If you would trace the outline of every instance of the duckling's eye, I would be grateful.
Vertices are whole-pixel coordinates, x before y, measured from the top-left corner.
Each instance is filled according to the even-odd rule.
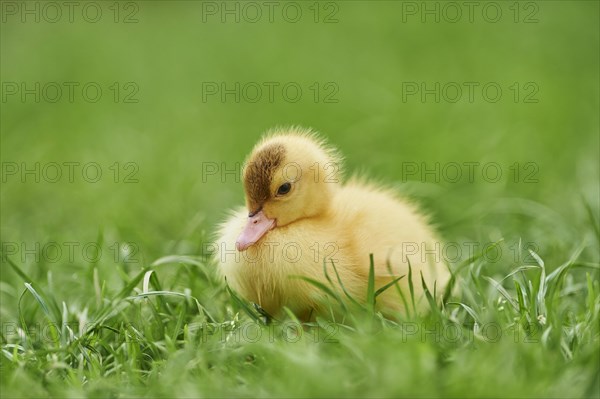
[[[289,193],[291,189],[291,183],[287,182],[283,184],[278,188],[277,195],[280,196],[285,195]]]

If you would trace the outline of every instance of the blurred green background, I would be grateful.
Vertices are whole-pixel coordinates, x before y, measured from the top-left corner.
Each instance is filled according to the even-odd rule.
[[[564,235],[565,247],[579,239],[577,219],[586,220],[584,200],[598,210],[599,93],[598,2],[557,2],[519,3],[496,2],[502,17],[492,24],[494,8],[475,7],[471,15],[461,6],[462,17],[454,23],[454,10],[436,2],[297,2],[290,8],[281,2],[270,14],[264,3],[166,2],[149,1],[136,3],[96,3],[94,8],[75,7],[70,23],[66,7],[56,23],[54,10],[32,1],[27,15],[19,2],[16,11],[3,5],[2,44],[2,241],[18,244],[16,257],[35,270],[35,257],[26,250],[53,250],[46,243],[80,242],[70,265],[64,243],[53,267],[60,280],[62,268],[85,267],[83,246],[103,234],[108,244],[132,242],[140,249],[136,259],[148,262],[164,254],[201,254],[203,242],[230,208],[243,202],[243,190],[236,175],[221,173],[236,168],[265,130],[275,126],[296,124],[317,129],[345,154],[347,173],[361,172],[419,198],[448,239],[470,239],[485,243],[502,238],[535,242],[543,255],[555,249],[545,239],[547,233]],[[95,184],[85,180],[83,165],[95,162],[103,174]],[[303,89],[296,103],[284,97],[283,86],[292,83]],[[490,83],[503,89],[496,103],[485,97],[483,86]],[[82,92],[84,85],[97,84],[103,92],[97,103],[85,99],[96,95]],[[434,89],[438,82],[438,95],[407,94],[407,88]],[[230,89],[240,84],[239,103],[233,94],[221,96],[221,84]],[[454,182],[454,169],[443,169],[450,163],[460,164],[462,177]],[[248,83],[264,88],[257,102],[252,88],[241,90]],[[63,177],[52,183],[55,170],[48,164],[59,163]],[[482,170],[489,163],[499,166],[502,177],[493,183],[496,169]],[[469,180],[467,162],[479,162]],[[76,162],[72,183],[66,162]],[[62,96],[55,103],[54,85],[62,87]],[[462,95],[454,102],[454,85],[462,87]],[[75,83],[72,102],[65,82]],[[269,98],[266,84],[275,85],[273,101]],[[475,82],[472,101],[465,82]],[[39,172],[23,175],[23,168],[34,169],[39,162]],[[258,4],[263,16],[254,24],[255,10]],[[85,176],[93,180],[97,168],[90,168]],[[298,22],[291,23],[298,7],[302,13]],[[213,95],[203,90],[216,86],[220,92]],[[101,12],[98,22],[93,23],[96,8]],[[25,90],[37,90],[39,101]],[[217,164],[217,175],[205,173]],[[435,170],[439,172],[422,176],[425,169]],[[406,174],[415,164],[418,172]],[[315,102],[315,82],[320,92]]]
[[[40,22],[19,7],[16,15],[4,13],[2,28],[2,161],[46,165],[50,162],[98,162],[104,174],[98,183],[86,183],[78,166],[73,184],[67,180],[65,165],[59,183],[33,182],[33,176],[6,175],[2,185],[2,239],[8,241],[94,241],[100,229],[111,232],[117,239],[136,242],[149,259],[175,251],[197,251],[197,232],[210,231],[229,207],[242,203],[242,187],[233,176],[202,178],[203,163],[225,163],[229,169],[241,162],[264,130],[277,125],[299,124],[319,130],[346,155],[348,172],[365,171],[371,176],[389,184],[408,183],[405,190],[420,196],[442,226],[454,226],[477,209],[493,210],[498,199],[516,197],[539,202],[568,220],[580,209],[581,195],[598,207],[598,2],[553,1],[519,5],[517,15],[512,2],[494,2],[502,13],[499,22],[491,23],[496,8],[475,7],[470,18],[467,7],[459,5],[463,16],[453,24],[455,10],[437,3],[439,13],[426,14],[437,2],[326,2],[318,4],[298,1],[303,16],[294,24],[294,8],[275,7],[270,22],[267,7],[258,1],[263,16],[253,24],[254,9],[238,2],[239,15],[225,13],[221,2],[144,2],[134,3],[96,3],[103,14],[96,24],[85,21],[93,18],[95,7],[84,12],[83,4],[74,9],[72,24],[64,6],[62,18],[53,24],[54,9],[40,7]],[[401,176],[409,161],[430,168],[450,162],[497,162],[504,174],[498,183],[485,181],[478,166],[472,183],[465,176],[457,183],[428,175],[424,186],[419,175]],[[203,96],[203,81],[226,85],[277,82],[274,100],[270,103],[266,90],[255,104],[229,95],[222,102],[219,94]],[[456,81],[464,90],[458,101],[451,104],[452,90],[436,104],[433,94],[421,101],[420,93],[403,99],[404,82],[426,83],[429,88]],[[31,88],[40,82],[41,102],[35,103],[33,95],[7,94],[6,81]],[[122,177],[134,169],[123,169],[128,161],[137,164],[136,183],[114,183],[114,171],[108,168],[117,161]],[[280,87],[292,81],[304,90],[298,102],[285,101]],[[481,87],[491,81],[503,89],[501,98],[495,104],[484,99]],[[104,91],[96,104],[84,100],[82,87],[95,81]],[[49,103],[42,88],[53,81],[64,87],[61,100]],[[336,103],[324,103],[328,82],[334,82]],[[480,228],[481,220],[471,220],[451,234]],[[535,162],[535,184],[522,181],[533,169],[523,169],[527,162]],[[527,82],[535,83],[537,104],[523,102],[534,86],[523,88]],[[71,104],[63,82],[78,82]],[[464,82],[477,82],[472,103]],[[522,168],[518,184],[513,182],[515,162]],[[317,103],[310,87],[316,82],[321,90]],[[136,86],[135,103],[123,103]],[[113,85],[116,81],[121,91],[115,104]],[[520,86],[518,102],[514,97],[514,82]],[[235,11],[236,2],[226,5]]]
[[[597,216],[599,204],[599,2],[590,1],[491,2],[479,2],[470,18],[467,6],[458,1],[462,16],[453,22],[455,11],[442,2],[355,1],[278,3],[270,20],[265,2],[256,2],[263,15],[254,23],[255,10],[240,2],[145,1],[93,3],[103,13],[95,24],[81,14],[86,1],[75,9],[71,23],[65,6],[57,23],[54,9],[44,9],[44,2],[3,2],[0,46],[2,93],[1,112],[2,203],[1,241],[18,245],[12,259],[35,276],[39,268],[35,258],[24,251],[50,242],[87,244],[103,236],[105,254],[113,254],[110,244],[132,242],[140,250],[131,266],[133,271],[161,256],[176,254],[198,255],[227,210],[244,202],[242,186],[234,176],[202,175],[209,164],[236,168],[265,130],[278,125],[300,125],[318,130],[345,155],[347,174],[362,172],[419,199],[448,240],[490,242],[504,237],[509,242],[523,241],[536,243],[539,254],[555,263],[568,257],[573,246],[591,238],[586,203]],[[79,284],[88,263],[77,248],[73,262],[65,255],[48,267],[65,298],[84,301],[89,286]],[[453,162],[497,163],[503,173],[498,182],[487,181],[478,166],[472,182],[465,175],[456,183],[442,176],[403,175],[408,165],[440,169]],[[232,95],[206,94],[206,87],[276,83],[273,102],[265,91],[256,103],[242,94],[238,103]],[[21,280],[2,264],[2,318],[13,320]],[[96,184],[83,180],[80,166],[75,166],[74,182],[68,181],[66,162],[98,163],[103,175]],[[407,95],[406,88],[423,83],[432,89],[440,83],[440,102],[432,95]],[[103,94],[96,103],[85,100],[81,88],[91,81],[100,86]],[[48,182],[41,170],[53,161],[63,166],[59,182]],[[101,279],[116,282],[116,263],[105,257],[101,263]],[[286,101],[280,88],[290,82],[303,88],[297,102]],[[503,91],[497,102],[486,100],[481,88],[489,82]],[[31,168],[39,162],[40,182],[32,175],[21,176],[23,166]],[[40,83],[40,102],[31,93],[22,97],[22,87],[33,88]],[[52,81],[63,87],[62,98],[53,103]],[[64,82],[76,82],[73,102],[69,101]],[[462,96],[454,103],[453,81],[463,89]],[[477,84],[470,102],[464,82]],[[23,7],[39,8],[39,23],[36,14],[23,14]],[[224,7],[239,11],[239,23],[235,14],[222,14]],[[290,22],[298,8],[303,12],[298,22]],[[497,22],[491,21],[497,9],[502,13]],[[137,182],[123,182],[130,172]],[[115,162],[120,174],[115,183]],[[515,179],[514,164],[521,173]]]
[[[278,4],[271,13],[264,3],[168,2],[149,1],[136,3],[93,3],[94,7],[77,6],[70,17],[64,5],[57,23],[54,9],[34,2],[16,5],[16,11],[4,4],[1,42],[2,100],[2,241],[18,243],[17,255],[30,265],[36,260],[25,251],[50,242],[77,242],[75,267],[83,265],[82,245],[96,240],[100,230],[108,243],[134,242],[145,262],[166,254],[202,252],[201,244],[230,207],[243,203],[243,192],[238,177],[220,173],[235,168],[268,127],[296,124],[317,129],[345,154],[347,173],[362,172],[419,198],[449,240],[465,236],[485,243],[503,236],[538,243],[542,253],[553,250],[543,240],[546,231],[577,229],[576,216],[585,217],[582,198],[598,209],[599,93],[598,2],[555,2],[482,4],[472,10],[458,2],[462,15],[455,24],[455,9],[438,2],[303,2]],[[96,162],[103,174],[97,183],[85,181],[83,166]],[[303,93],[295,103],[283,96],[282,86],[290,83],[301,87]],[[484,95],[483,86],[491,83],[503,90],[496,103]],[[95,96],[93,88],[84,94],[83,87],[91,82],[103,90],[97,103],[85,99]],[[407,94],[407,88],[434,89],[438,82],[438,95]],[[240,84],[239,103],[233,94],[221,96],[221,84],[230,89]],[[454,169],[443,169],[450,163],[460,164],[462,177],[454,182]],[[502,178],[492,183],[496,169],[482,170],[489,162],[499,166]],[[47,165],[54,162],[61,166],[62,178],[52,183],[55,169]],[[252,103],[255,93],[247,83],[264,88],[260,99]],[[470,181],[466,162],[479,162]],[[77,162],[71,183],[66,162]],[[38,162],[40,172],[23,175],[23,168],[33,169]],[[75,82],[72,102],[65,82]],[[53,102],[56,84],[62,88],[60,100]],[[542,215],[551,222],[543,226],[533,222]],[[267,84],[275,85],[273,101],[269,100]],[[453,84],[463,88],[457,102],[450,102],[457,96]],[[472,100],[465,82],[475,82]],[[62,244],[59,259],[65,260],[67,248]],[[501,18],[493,24],[494,12],[499,7]],[[254,24],[256,5],[263,15]],[[220,90],[215,95],[203,91],[210,87]],[[217,175],[205,173],[218,164]],[[37,90],[39,101],[25,90]],[[439,171],[422,177],[421,172],[435,169]],[[96,176],[92,167],[85,176]],[[406,174],[416,165],[417,173]],[[138,182],[127,183],[127,175]]]

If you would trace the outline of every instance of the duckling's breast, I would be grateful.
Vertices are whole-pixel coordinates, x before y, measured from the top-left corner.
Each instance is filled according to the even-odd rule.
[[[300,220],[288,226],[278,227],[270,231],[257,243],[242,252],[234,251],[236,238],[245,223],[245,211],[237,213],[221,230],[221,236],[217,243],[221,249],[218,258],[221,272],[232,287],[248,300],[257,303],[272,315],[280,314],[284,305],[298,315],[308,313],[321,302],[323,295],[322,291],[302,278],[309,278],[327,284],[323,269],[324,261],[327,266],[332,279],[337,280],[331,267],[331,261],[335,264],[340,278],[349,282],[351,291],[355,291],[352,282],[357,278],[348,274],[355,270],[353,257],[349,250],[350,242],[346,236],[336,231],[329,220],[311,219]]]

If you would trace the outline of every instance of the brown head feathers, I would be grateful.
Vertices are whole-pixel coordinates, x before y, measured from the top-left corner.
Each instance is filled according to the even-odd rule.
[[[257,212],[265,201],[271,198],[270,186],[273,176],[278,167],[283,163],[285,152],[284,146],[276,143],[266,145],[255,153],[252,160],[246,166],[244,172],[244,185],[246,196],[251,213]]]

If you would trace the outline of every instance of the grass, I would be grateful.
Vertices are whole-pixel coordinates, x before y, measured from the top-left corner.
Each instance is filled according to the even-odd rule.
[[[80,100],[51,102],[12,97],[0,103],[1,156],[2,160],[0,302],[1,329],[0,379],[1,397],[600,397],[600,215],[599,182],[599,11],[597,2],[539,1],[538,24],[513,23],[510,2],[498,2],[507,17],[498,22],[421,23],[418,17],[402,23],[402,2],[338,2],[338,24],[313,23],[310,17],[299,22],[220,23],[219,19],[201,23],[201,2],[138,2],[137,24],[113,23],[111,2],[99,3],[108,17],[98,22],[24,22],[9,16],[0,26],[1,82],[98,82],[108,95],[95,104]],[[261,309],[243,300],[218,279],[208,249],[215,225],[225,217],[227,209],[242,203],[243,192],[236,176],[219,173],[236,167],[265,129],[282,124],[299,124],[320,130],[346,157],[347,175],[363,172],[415,198],[431,216],[442,236],[458,290],[447,295],[429,286],[430,312],[415,312],[411,292],[423,282],[413,271],[402,278],[408,314],[389,321],[373,310],[379,291],[370,283],[366,305],[357,305],[347,293],[330,293],[332,317],[300,326],[291,313],[284,319],[268,321]],[[298,101],[202,101],[202,82],[298,82],[308,94],[313,82],[337,84],[336,103],[314,102],[310,95]],[[497,82],[507,94],[499,101],[402,101],[402,82]],[[53,162],[97,163],[104,174],[96,184],[83,179],[79,165],[71,183],[64,166],[61,180],[6,174],[8,166],[33,168],[37,161],[41,168]],[[537,103],[513,102],[513,82],[537,84]],[[110,85],[116,81],[127,94],[126,82],[136,82],[138,103],[113,102]],[[472,180],[465,166],[458,181],[441,174],[444,166],[479,162]],[[497,182],[482,173],[482,165],[497,163],[503,175]],[[334,267],[326,268],[332,286],[339,284]],[[216,176],[204,173],[215,164],[220,168]],[[431,305],[444,296],[441,306]]]
[[[337,396],[349,393],[353,396],[488,396],[495,393],[504,396],[592,397],[598,393],[600,290],[597,277],[600,265],[582,261],[580,248],[549,274],[541,257],[531,251],[534,262],[521,265],[499,280],[487,275],[482,253],[459,265],[456,277],[462,293],[424,315],[413,315],[390,321],[373,312],[376,294],[371,287],[368,306],[359,306],[354,301],[345,303],[348,311],[341,320],[319,320],[301,326],[295,318],[267,322],[256,309],[218,282],[204,258],[180,257],[160,260],[122,281],[120,291],[111,290],[99,284],[97,265],[82,284],[100,289],[79,304],[61,301],[61,294],[29,276],[13,261],[5,260],[26,283],[19,291],[18,320],[4,331],[2,367],[4,396],[23,396],[23,387],[27,386],[27,396],[159,396],[170,397],[223,396]],[[170,268],[170,278],[155,277]]]

